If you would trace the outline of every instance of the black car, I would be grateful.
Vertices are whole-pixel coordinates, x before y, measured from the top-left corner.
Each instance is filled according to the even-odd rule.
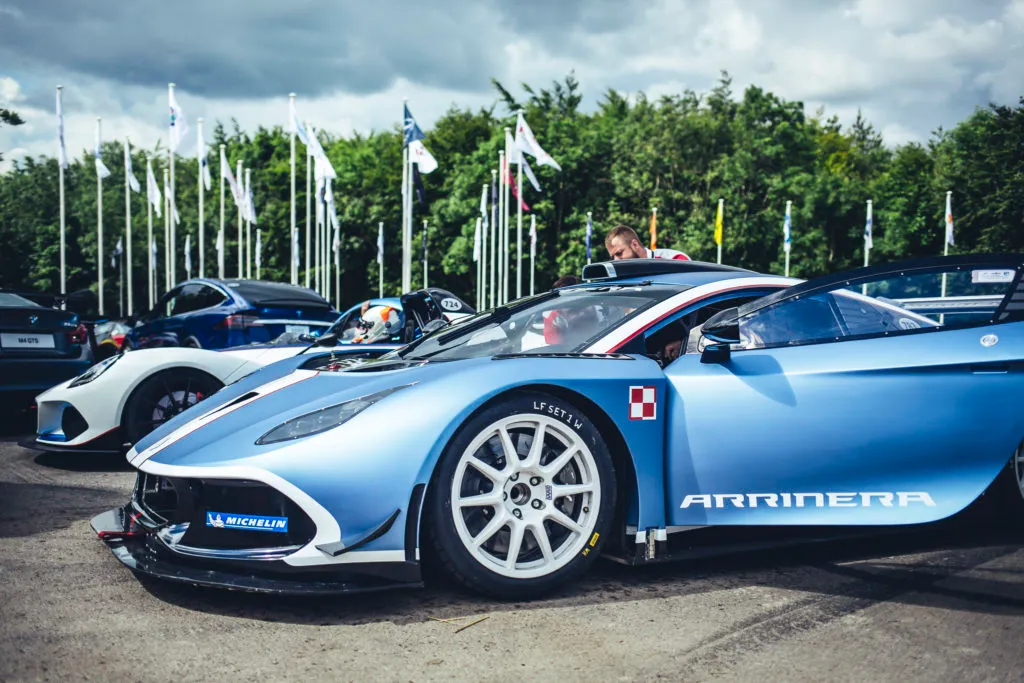
[[[89,331],[75,313],[46,307],[12,292],[0,291],[0,401],[4,406],[17,407],[29,405],[36,395],[51,387],[83,372],[93,364],[93,355],[89,340]]]

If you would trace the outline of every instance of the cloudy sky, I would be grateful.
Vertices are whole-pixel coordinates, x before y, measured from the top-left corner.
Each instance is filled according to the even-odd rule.
[[[607,88],[656,96],[689,88],[702,92],[714,85],[721,70],[730,71],[737,94],[751,82],[804,103],[809,114],[822,106],[848,123],[860,108],[891,144],[925,140],[940,126],[948,128],[987,102],[1015,104],[1024,93],[1024,0],[517,0],[379,0],[375,2],[328,2],[304,0],[105,2],[98,0],[0,0],[0,107],[15,108],[28,123],[18,128],[0,128],[0,150],[8,161],[26,154],[55,154],[54,88],[63,83],[67,141],[70,154],[92,146],[96,116],[103,116],[104,139],[129,135],[134,144],[149,146],[166,137],[167,83],[172,80],[193,131],[196,116],[205,117],[208,132],[214,121],[237,118],[244,129],[287,124],[287,93],[297,92],[300,116],[337,134],[393,127],[399,123],[403,96],[425,130],[452,103],[465,107],[490,106],[496,99],[490,80],[493,76],[517,92],[519,82],[542,87],[574,70],[590,109]],[[187,154],[196,147],[191,139],[180,151]]]

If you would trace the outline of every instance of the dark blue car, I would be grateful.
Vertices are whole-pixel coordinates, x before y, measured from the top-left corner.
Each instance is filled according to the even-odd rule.
[[[185,281],[172,289],[160,298],[152,310],[138,318],[124,342],[125,349],[135,349],[174,346],[215,349],[269,341],[284,333],[307,334],[324,330],[334,323],[339,314],[325,299],[310,289],[288,284],[253,280],[218,280],[205,278]]]

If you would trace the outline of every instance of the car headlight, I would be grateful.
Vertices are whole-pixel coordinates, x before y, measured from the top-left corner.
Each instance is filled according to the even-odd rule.
[[[77,387],[93,381],[113,365],[120,357],[120,355],[114,355],[92,366],[83,373],[71,381],[69,388]]]
[[[412,384],[394,387],[305,414],[283,423],[264,434],[254,443],[264,445],[311,436],[337,427],[351,419],[364,410],[391,394]]]

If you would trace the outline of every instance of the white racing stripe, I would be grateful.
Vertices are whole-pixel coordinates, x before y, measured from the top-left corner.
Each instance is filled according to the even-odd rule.
[[[774,276],[732,278],[690,288],[659,303],[638,315],[626,324],[614,329],[611,333],[586,348],[585,353],[610,353],[616,350],[626,342],[671,314],[703,299],[722,293],[739,290],[778,287],[789,287],[804,282],[799,279]]]
[[[250,393],[255,394],[244,400],[232,402],[214,409],[188,422],[162,438],[140,453],[136,452],[134,446],[129,452],[127,457],[130,464],[137,467],[160,451],[202,427],[220,418],[270,394],[316,376],[320,372],[311,370],[296,370],[290,374],[255,388]]]

